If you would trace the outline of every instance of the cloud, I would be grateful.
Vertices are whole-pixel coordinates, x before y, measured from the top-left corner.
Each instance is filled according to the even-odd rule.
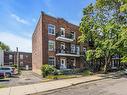
[[[15,50],[17,46],[18,48],[19,46],[19,51],[23,51],[30,52],[32,51],[32,47],[31,42],[32,44],[31,40],[32,39],[30,39],[16,35],[11,33],[5,32],[0,32],[0,41],[1,41],[10,46],[11,50]]]
[[[14,14],[11,14],[11,18],[12,17],[18,22],[24,24],[28,24],[30,23],[26,20]]]

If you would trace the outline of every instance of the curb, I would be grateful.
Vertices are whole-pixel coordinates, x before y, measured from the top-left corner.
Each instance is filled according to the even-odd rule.
[[[58,90],[70,87],[74,86],[85,83],[88,83],[101,80],[107,79],[109,78],[104,77],[106,78],[102,78],[88,81],[77,83],[71,84],[68,86],[63,87],[50,90],[39,92],[31,94],[26,94],[29,95],[39,95],[37,94],[42,95],[43,95],[53,93],[50,91],[53,91],[58,92],[54,90]],[[42,94],[42,93],[43,93],[44,94]]]

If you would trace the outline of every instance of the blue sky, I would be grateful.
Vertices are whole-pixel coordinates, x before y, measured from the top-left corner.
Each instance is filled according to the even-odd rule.
[[[1,41],[7,44],[11,47],[11,50],[16,50],[14,49],[18,46],[20,51],[24,51],[31,52],[32,50],[31,46],[32,42],[31,38],[34,31],[35,27],[40,15],[40,12],[43,11],[48,14],[52,16],[64,18],[66,20],[74,24],[79,24],[82,17],[82,9],[90,4],[95,2],[95,0],[0,0],[0,41]]]

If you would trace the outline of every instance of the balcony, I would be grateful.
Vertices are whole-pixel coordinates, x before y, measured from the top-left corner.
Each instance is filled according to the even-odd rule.
[[[70,34],[72,33],[65,34],[67,35],[61,35],[60,31],[59,33],[56,34],[56,40],[58,41],[69,42],[73,42],[74,40],[72,35]]]
[[[56,52],[56,56],[62,56],[75,57],[80,57],[80,53],[76,51],[71,52],[73,51],[66,49],[57,49]]]

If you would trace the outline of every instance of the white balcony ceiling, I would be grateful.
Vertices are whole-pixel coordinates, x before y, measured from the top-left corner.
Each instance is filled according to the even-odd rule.
[[[74,40],[72,39],[71,39],[63,37],[57,37],[56,40],[66,42],[72,42]]]

